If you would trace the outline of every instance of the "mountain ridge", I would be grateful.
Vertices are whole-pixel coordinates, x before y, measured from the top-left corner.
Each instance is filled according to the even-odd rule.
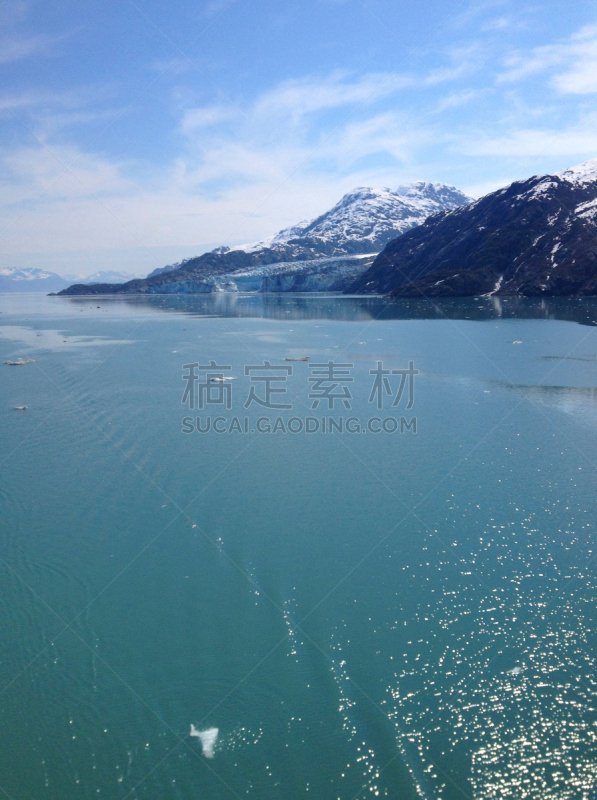
[[[429,218],[420,226],[388,244],[371,265],[348,289],[351,293],[371,293],[410,297],[473,296],[483,294],[534,296],[546,295],[597,294],[597,158],[551,175],[537,176],[510,184],[477,200],[469,206],[445,212]]]
[[[230,248],[222,247],[183,262],[155,270],[145,279],[136,279],[123,284],[73,285],[59,294],[168,293],[177,292],[186,293],[227,290],[223,285],[232,286],[234,273],[276,264],[289,264],[293,262],[310,262],[309,274],[313,275],[316,270],[312,263],[322,259],[356,257],[378,252],[388,242],[426,219],[429,214],[470,202],[470,198],[456,188],[442,184],[421,181],[400,187],[396,190],[359,187],[349,192],[331,209],[313,220],[307,221],[291,226],[264,240]],[[221,284],[211,281],[216,276],[227,276]],[[320,285],[329,288],[324,280]]]

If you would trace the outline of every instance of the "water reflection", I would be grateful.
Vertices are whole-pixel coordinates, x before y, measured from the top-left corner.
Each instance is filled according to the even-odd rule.
[[[431,300],[361,296],[348,296],[336,294],[237,294],[219,293],[207,295],[109,296],[100,298],[103,305],[125,304],[146,312],[148,310],[183,313],[201,316],[244,317],[296,320],[321,319],[350,321],[414,319],[489,320],[510,318],[564,320],[592,326],[597,325],[597,298],[512,298],[490,297]],[[74,306],[87,306],[91,302],[87,297],[61,297],[52,300]]]

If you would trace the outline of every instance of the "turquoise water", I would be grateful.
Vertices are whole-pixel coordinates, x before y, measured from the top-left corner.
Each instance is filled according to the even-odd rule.
[[[259,296],[116,298],[55,298],[0,295],[1,361],[31,358],[36,362],[2,369],[1,506],[0,790],[12,800],[228,798],[348,800],[363,798],[593,798],[597,785],[596,564],[597,366],[597,300],[482,300],[390,303],[378,298]],[[191,410],[182,404],[184,363],[230,365],[229,377],[230,405]],[[293,369],[273,399],[293,409],[244,408],[252,381],[243,368],[266,362]],[[339,401],[313,409],[312,364],[350,362],[349,410]],[[407,410],[408,387],[397,407],[368,402],[377,361],[390,371],[416,367],[414,405]],[[183,433],[183,417],[222,417],[225,430],[237,416],[241,431]],[[372,433],[367,421],[415,416],[417,432]],[[322,432],[322,418],[354,418],[356,433]],[[205,754],[195,731],[219,730],[213,753]],[[316,419],[316,433],[290,433],[288,421]],[[277,433],[257,432],[259,417],[284,423]],[[388,375],[395,393],[399,375]]]

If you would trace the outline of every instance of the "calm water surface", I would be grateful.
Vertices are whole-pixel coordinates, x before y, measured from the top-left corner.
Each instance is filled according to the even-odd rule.
[[[511,798],[594,798],[597,784],[597,644],[596,633],[597,299],[388,302],[382,299],[300,295],[124,298],[51,298],[2,295],[0,299],[1,360],[36,359],[23,366],[1,365],[0,702],[0,790],[14,800],[152,799],[357,800],[370,797],[436,800]],[[216,402],[198,411],[182,404],[184,364],[213,360],[237,380],[212,386],[211,399],[230,397],[230,409]],[[345,363],[349,400],[322,401],[313,410],[314,363]],[[270,400],[293,408],[269,410],[254,401],[245,409],[251,385],[262,398],[267,382],[249,379],[284,373],[244,371],[264,362],[293,369]],[[183,433],[183,417],[223,417],[231,433]],[[417,432],[371,433],[368,419],[417,419]],[[410,360],[416,369],[414,406],[407,410],[408,387],[394,409],[391,401]],[[322,417],[357,419],[365,433],[322,433]],[[378,361],[389,371],[381,410],[369,400]],[[190,729],[219,729],[213,754]],[[281,420],[276,433],[256,432],[259,417]],[[317,433],[288,433],[307,417],[318,423]],[[286,362],[307,355],[311,362]]]

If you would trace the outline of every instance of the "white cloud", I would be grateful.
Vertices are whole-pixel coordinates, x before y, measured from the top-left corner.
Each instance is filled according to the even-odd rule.
[[[399,111],[373,112],[368,103],[375,92],[386,96],[411,82],[390,74],[356,77],[335,73],[318,81],[314,78],[283,83],[258,97],[249,107],[210,106],[182,111],[179,128],[183,149],[170,165],[148,177],[135,177],[134,165],[117,163],[97,153],[83,153],[72,146],[55,145],[45,131],[43,135],[49,144],[0,152],[0,169],[4,177],[4,189],[0,204],[0,252],[17,254],[38,251],[54,253],[70,250],[179,246],[187,243],[222,242],[234,243],[263,237],[299,219],[320,214],[356,185],[403,183],[419,149],[433,134],[414,125]],[[339,109],[340,119],[321,128],[319,114]],[[363,159],[381,159],[386,166],[362,167]],[[70,164],[74,175],[63,169]],[[23,214],[28,203],[35,204]]]
[[[309,171],[315,163],[331,183],[335,180],[334,173],[349,170],[359,159],[382,153],[398,162],[409,162],[415,149],[430,137],[396,112],[372,113],[368,106],[373,97],[387,96],[412,83],[413,78],[388,74],[367,75],[357,78],[343,74],[335,73],[320,80],[310,77],[303,80],[286,81],[257,98],[249,108],[215,106],[186,110],[180,130],[187,139],[186,154],[177,163],[177,177],[193,192],[210,181],[249,183],[256,186],[280,183],[303,167]],[[319,114],[331,111],[340,113],[336,123],[328,123],[327,128],[321,129]]]
[[[214,126],[224,121],[234,118],[235,113],[232,109],[222,106],[213,106],[209,107],[192,109],[185,112],[182,120],[181,127],[183,133],[187,135],[198,129]]]
[[[482,26],[481,31],[501,31],[509,29],[514,25],[510,17],[502,16],[490,20]]]
[[[96,155],[82,153],[75,148],[62,146],[40,146],[25,148],[0,155],[0,162],[4,179],[3,184],[3,196],[5,202],[14,203],[30,202],[36,199],[41,193],[45,191],[45,202],[76,197],[86,197],[96,193],[105,194],[121,193],[131,187],[131,181],[124,178],[118,165]]]
[[[437,111],[440,112],[445,110],[462,106],[485,95],[490,90],[484,89],[479,90],[465,89],[449,94],[440,100],[437,106]]]
[[[597,24],[584,27],[567,39],[559,43],[535,48],[530,53],[519,53],[512,56],[506,61],[507,69],[497,78],[501,82],[516,82],[533,75],[551,71],[550,85],[561,93],[568,94],[585,94],[597,92]]]
[[[465,51],[453,53],[453,60],[458,61],[456,65],[435,69],[424,75],[388,73],[371,73],[358,77],[346,72],[337,71],[327,76],[314,76],[284,81],[271,90],[265,92],[248,108],[219,105],[185,110],[181,127],[185,134],[229,120],[255,126],[282,124],[297,125],[307,118],[319,113],[347,107],[349,111],[364,109],[405,89],[423,88],[454,81],[471,68],[472,52],[470,48]]]
[[[137,248],[177,248],[216,242],[232,244],[259,239],[301,219],[318,215],[338,201],[342,194],[359,185],[392,186],[416,179],[438,180],[437,171],[421,166],[423,149],[435,144],[437,165],[444,166],[441,148],[449,141],[430,118],[418,96],[420,112],[408,114],[399,94],[413,88],[437,94],[436,85],[456,80],[474,62],[476,49],[452,53],[449,68],[417,76],[388,73],[355,74],[335,72],[329,75],[282,82],[247,103],[212,104],[194,108],[182,107],[178,117],[178,148],[171,161],[149,173],[145,165],[124,164],[99,153],[84,153],[71,144],[56,144],[58,126],[34,111],[35,128],[52,153],[41,145],[0,153],[0,168],[5,177],[3,194],[0,198],[0,253],[7,254]],[[523,134],[516,140],[473,141],[467,154],[531,147]],[[475,91],[453,92],[444,102],[446,108],[474,100]],[[85,111],[65,101],[59,109],[65,118]],[[64,271],[76,271],[76,264],[65,260]],[[61,175],[65,165],[73,165],[72,172]],[[27,97],[12,100],[27,105]]]
[[[597,92],[597,26],[590,26],[581,30],[570,42],[570,57],[568,67],[561,73],[554,76],[552,83],[555,88],[564,93],[581,94]]]
[[[312,78],[286,81],[271,91],[264,94],[256,104],[254,111],[255,117],[280,115],[289,116],[296,121],[305,115],[349,105],[366,105],[415,84],[415,79],[411,76],[389,73],[367,74],[356,80],[346,73],[337,72],[325,78]]]
[[[520,129],[499,137],[476,138],[460,144],[460,148],[466,153],[477,156],[499,156],[516,157],[552,155],[562,156],[571,158],[597,152],[597,119],[585,120],[582,126],[562,130],[536,129]]]
[[[48,52],[53,42],[48,37],[41,35],[27,37],[7,36],[0,37],[0,64],[5,64],[21,60],[35,54]]]

